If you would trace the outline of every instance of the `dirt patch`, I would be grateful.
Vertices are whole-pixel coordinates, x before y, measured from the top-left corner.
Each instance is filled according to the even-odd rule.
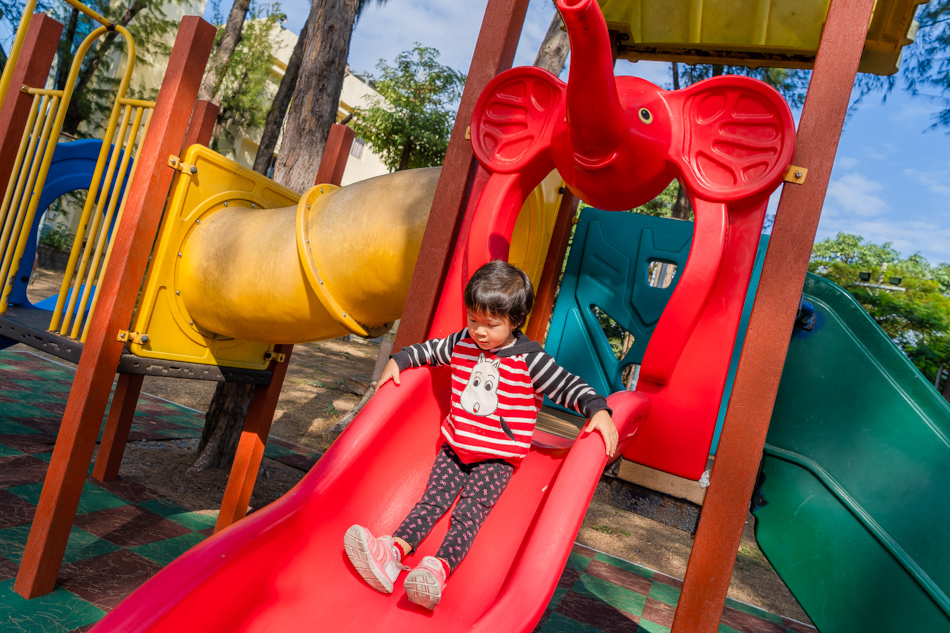
[[[359,402],[359,395],[347,391],[343,382],[352,376],[370,378],[378,352],[378,345],[346,338],[294,346],[270,435],[313,451],[324,452],[339,434],[328,431],[332,425]],[[631,561],[680,579],[684,577],[693,540],[688,533],[594,500],[591,505],[577,539],[586,546]],[[197,440],[129,442],[119,477],[146,485],[192,511],[214,513],[219,506],[228,475],[227,471],[211,469],[200,472],[189,470],[196,457]],[[780,615],[807,622],[807,617],[755,544],[751,514],[743,535],[728,595]],[[216,383],[147,377],[142,391],[202,412],[207,411]],[[258,509],[282,495],[303,477],[304,472],[265,457],[251,501],[252,509]],[[58,292],[60,276],[40,270],[29,290],[31,300],[38,301]],[[36,352],[20,345],[16,348]]]

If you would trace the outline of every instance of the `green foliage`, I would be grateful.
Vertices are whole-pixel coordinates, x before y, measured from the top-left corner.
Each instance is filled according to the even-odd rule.
[[[673,204],[676,202],[679,185],[678,181],[674,180],[658,196],[651,201],[639,207],[630,210],[630,212],[657,217],[662,217],[667,218],[671,217]]]
[[[278,50],[277,35],[286,16],[280,11],[280,5],[276,2],[261,5],[252,2],[248,14],[248,19],[244,24],[241,40],[222,70],[218,94],[221,99],[218,121],[222,123],[216,129],[231,142],[246,130],[263,127],[273,94],[265,94],[268,90],[268,79]],[[218,36],[224,31],[220,26]]]
[[[41,244],[60,251],[67,251],[71,244],[71,234],[68,226],[58,223],[53,225],[44,225],[40,231],[39,242]]]
[[[351,126],[357,134],[366,140],[388,168],[392,170],[433,166],[442,164],[455,116],[452,106],[459,98],[465,81],[465,75],[437,62],[439,53],[436,49],[422,46],[417,42],[413,49],[398,55],[392,67],[381,59],[377,67],[382,76],[373,84],[380,96],[371,98],[369,107],[355,109]]]
[[[678,74],[678,82],[680,87],[685,87],[714,76],[725,75],[736,75],[745,76],[761,80],[774,88],[784,97],[791,107],[800,108],[803,104],[810,77],[811,71],[779,68],[748,68],[740,66],[705,65],[688,65],[672,64],[672,71]]]
[[[903,259],[888,241],[882,245],[867,242],[861,236],[839,233],[836,237],[823,240],[814,245],[809,270],[842,286],[855,297],[884,331],[904,352],[929,380],[933,381],[940,366],[950,364],[950,264],[932,265],[918,253]],[[888,285],[890,277],[901,277],[900,287],[907,289],[901,292],[858,285],[860,272],[871,272],[870,283],[876,284],[883,273],[883,285]]]

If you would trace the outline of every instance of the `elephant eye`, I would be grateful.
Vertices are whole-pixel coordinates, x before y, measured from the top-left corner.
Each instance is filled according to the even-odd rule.
[[[477,377],[476,379],[473,380],[473,386],[477,387],[479,384],[480,382]]]
[[[639,111],[639,117],[642,122],[649,124],[653,122],[653,116],[651,112],[646,108],[641,108]]]
[[[485,385],[485,390],[487,391],[491,391],[492,389],[492,384],[491,382],[487,382]]]

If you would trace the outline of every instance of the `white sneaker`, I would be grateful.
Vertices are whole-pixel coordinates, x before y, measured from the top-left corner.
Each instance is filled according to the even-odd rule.
[[[446,582],[445,571],[440,559],[427,555],[418,566],[410,572],[405,581],[404,586],[409,600],[432,611],[440,601]]]
[[[410,569],[399,564],[400,555],[391,536],[374,537],[367,528],[357,525],[353,525],[346,531],[344,539],[344,547],[347,555],[354,567],[366,582],[375,589],[383,593],[389,594],[393,592],[393,584],[401,571]]]

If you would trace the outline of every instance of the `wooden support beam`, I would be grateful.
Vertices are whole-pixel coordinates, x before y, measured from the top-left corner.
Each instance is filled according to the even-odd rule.
[[[92,475],[98,481],[114,481],[117,477],[130,431],[138,399],[145,375],[120,374],[113,396]]]
[[[293,345],[277,345],[274,350],[275,354],[286,354],[285,362],[271,362],[272,379],[269,384],[255,389],[242,432],[215,527],[215,534],[246,516],[252,492],[260,466],[282,386],[290,361]],[[335,124],[331,127],[320,164],[315,179],[315,184],[327,184],[340,185],[355,133],[345,125]]]
[[[192,145],[210,146],[211,140],[220,107],[209,100],[198,100],[195,104],[185,138],[179,156],[183,155],[185,150]]]
[[[579,201],[570,191],[565,189],[557,215],[541,276],[536,291],[535,305],[525,332],[529,339],[544,344],[550,319],[553,312],[554,301],[563,264],[572,231],[573,221],[577,213]]]
[[[799,127],[794,164],[809,168],[807,183],[784,186],[759,284],[712,473],[671,633],[712,633],[717,632],[764,445],[823,204],[871,14],[875,0],[831,0]]]
[[[81,493],[123,346],[117,339],[118,331],[129,327],[138,293],[174,172],[166,164],[169,156],[180,151],[216,31],[213,26],[196,16],[187,16],[182,19],[134,177],[129,186],[125,211],[114,241],[114,248],[67,404],[14,588],[17,593],[28,599],[46,594],[53,590]]]
[[[466,206],[476,165],[471,143],[465,136],[470,125],[475,103],[489,81],[499,73],[511,67],[523,25],[528,4],[528,0],[489,0],[486,9],[469,72],[421,246],[395,343],[395,349],[424,340],[428,334],[448,268]]]
[[[32,19],[0,113],[0,190],[4,189],[8,183],[34,97],[21,92],[21,86],[44,87],[51,68],[63,27],[60,23],[44,14],[34,14]]]

